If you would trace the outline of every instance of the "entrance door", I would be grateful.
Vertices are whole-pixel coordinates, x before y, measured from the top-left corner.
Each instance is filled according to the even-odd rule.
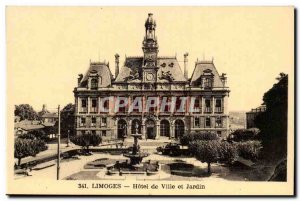
[[[121,119],[118,121],[118,131],[117,135],[118,139],[121,139],[125,137],[126,135],[127,137],[127,124],[125,120]]]
[[[149,139],[155,139],[156,135],[155,122],[152,120],[147,120],[145,124],[146,130],[146,138]]]

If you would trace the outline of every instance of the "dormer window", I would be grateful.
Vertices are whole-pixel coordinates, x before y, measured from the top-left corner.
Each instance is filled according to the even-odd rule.
[[[92,78],[91,81],[91,89],[93,90],[98,89],[98,80],[96,78]]]
[[[203,85],[204,83],[204,88],[212,88],[212,78],[204,78],[204,82]]]
[[[204,70],[202,75],[201,76],[201,87],[206,88],[211,88],[213,87],[214,75],[210,69],[205,69],[207,70]]]

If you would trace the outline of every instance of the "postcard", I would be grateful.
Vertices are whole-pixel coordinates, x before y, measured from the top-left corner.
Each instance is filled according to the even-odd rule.
[[[294,115],[295,107],[294,96],[294,7],[73,7],[7,6],[6,10],[7,100],[7,195],[133,195],[200,196],[204,195],[257,196],[294,196],[294,132]]]

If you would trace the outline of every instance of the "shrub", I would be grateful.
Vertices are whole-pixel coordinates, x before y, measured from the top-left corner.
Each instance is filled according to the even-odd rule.
[[[239,142],[234,144],[236,144],[239,156],[240,156],[246,159],[253,160],[257,160],[260,155],[260,154],[262,147],[261,142],[259,141],[248,141],[244,142]]]
[[[210,140],[217,140],[218,138],[217,134],[215,133],[207,133],[209,132],[203,133],[199,133],[194,132],[187,134],[180,138],[180,143],[184,146],[186,146],[190,144],[188,143],[199,140],[205,140],[203,141]]]
[[[252,129],[238,129],[233,132],[230,137],[230,140],[238,142],[240,141],[257,140],[258,138],[258,134],[260,133],[259,129],[255,128],[250,128]]]
[[[42,140],[38,139],[26,139],[18,138],[15,140],[14,149],[14,157],[18,159],[18,165],[19,167],[21,163],[21,159],[30,156],[36,156],[38,153],[47,149],[46,143]]]
[[[98,146],[102,141],[102,139],[100,135],[98,134],[82,134],[78,135],[71,137],[71,142],[75,144],[76,145],[81,146],[83,150],[87,150],[85,151],[89,152],[89,147],[92,146]]]
[[[25,136],[28,135],[32,135],[36,137],[37,139],[41,139],[42,140],[47,141],[49,140],[49,136],[47,134],[44,130],[38,129],[40,130],[34,130],[30,131],[26,134],[24,134]]]
[[[219,161],[222,162],[229,163],[233,163],[236,159],[238,155],[238,153],[237,148],[235,144],[229,143],[225,141],[223,141],[220,143],[219,150]]]

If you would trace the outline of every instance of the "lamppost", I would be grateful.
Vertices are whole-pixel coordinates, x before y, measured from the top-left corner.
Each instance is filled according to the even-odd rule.
[[[70,130],[68,128],[67,135],[67,146],[65,147],[69,147],[70,139]]]
[[[57,180],[59,180],[60,164],[60,128],[61,130],[60,125],[60,105],[58,105],[58,133],[57,137],[58,139],[57,143],[58,141],[57,148]]]

